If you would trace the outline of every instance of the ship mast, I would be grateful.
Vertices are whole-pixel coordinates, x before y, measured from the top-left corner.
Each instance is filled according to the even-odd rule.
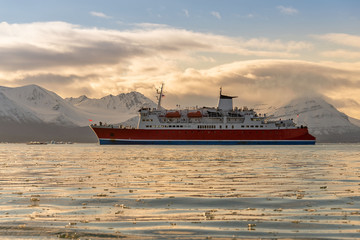
[[[157,89],[157,94],[159,94],[157,98],[158,100],[157,110],[161,110],[161,101],[163,94],[163,89],[164,83],[162,83],[160,91]]]

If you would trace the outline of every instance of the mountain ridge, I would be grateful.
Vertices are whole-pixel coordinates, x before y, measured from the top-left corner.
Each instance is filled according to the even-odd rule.
[[[91,99],[96,102],[101,102],[94,107],[88,106],[83,107],[72,104],[71,101],[62,98],[54,92],[45,89],[37,85],[28,85],[20,87],[14,88],[0,86],[0,142],[20,142],[36,140],[46,141],[56,140],[60,141],[59,136],[64,141],[95,142],[98,140],[88,126],[92,121],[97,122],[101,121],[109,123],[118,123],[137,115],[137,110],[144,105],[155,106],[155,103],[141,94],[135,92],[127,94],[122,93],[118,94],[125,103],[119,107],[115,103],[120,104],[120,99],[116,101],[113,95],[106,96],[101,99]],[[112,107],[106,108],[102,107],[105,99],[105,104],[113,102],[113,107],[118,108],[116,113]],[[88,100],[87,96],[82,96],[82,102]],[[73,100],[79,98],[72,98]]]
[[[317,141],[326,142],[340,141],[345,142],[360,142],[360,127],[352,123],[347,115],[339,111],[331,104],[326,101],[321,97],[318,96],[314,97],[305,97],[294,99],[287,104],[268,113],[275,118],[293,119],[297,125],[307,125],[310,133],[317,137]]]

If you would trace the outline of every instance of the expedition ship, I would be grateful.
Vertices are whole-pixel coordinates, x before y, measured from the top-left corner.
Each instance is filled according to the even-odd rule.
[[[101,145],[116,144],[128,145],[132,144],[145,145],[239,145],[247,144],[278,145],[311,145],[315,144],[316,140],[314,136],[310,135],[306,126],[297,126],[292,119],[284,120],[271,120],[265,115],[257,114],[253,109],[233,107],[233,100],[234,96],[223,95],[221,87],[219,100],[217,108],[202,107],[191,110],[187,109],[181,110],[166,110],[161,107],[161,102],[163,95],[163,84],[158,92],[158,103],[157,108],[148,108],[144,107],[139,110],[139,121],[136,128],[103,124],[92,124],[90,126],[96,134]]]

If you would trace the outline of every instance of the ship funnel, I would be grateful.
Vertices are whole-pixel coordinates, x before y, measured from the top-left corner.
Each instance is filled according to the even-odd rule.
[[[233,98],[236,98],[236,96],[231,96],[223,95],[222,92],[222,88],[220,88],[220,96],[218,105],[218,109],[225,111],[229,111],[233,110]]]

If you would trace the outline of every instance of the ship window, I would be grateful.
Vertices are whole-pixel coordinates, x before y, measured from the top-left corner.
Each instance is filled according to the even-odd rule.
[[[249,128],[249,125],[246,125],[246,128]]]
[[[222,127],[220,124],[219,128],[221,129]]]
[[[258,128],[260,126],[256,125],[255,127]]]
[[[228,128],[227,124],[225,127]]]
[[[232,125],[232,129],[234,129],[234,125]]]
[[[251,129],[252,128],[255,126],[251,125]]]
[[[260,128],[263,128],[263,125],[260,125]]]
[[[242,125],[241,128],[244,128],[246,126]]]

